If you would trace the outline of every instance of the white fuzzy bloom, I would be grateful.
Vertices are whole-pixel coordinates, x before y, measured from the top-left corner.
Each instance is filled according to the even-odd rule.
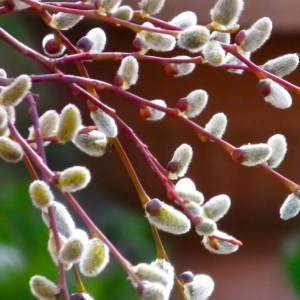
[[[218,113],[214,115],[213,116],[205,126],[205,128],[204,129],[211,134],[218,138],[222,138],[222,137],[225,132],[227,125],[227,118],[225,114],[223,113]]]
[[[159,33],[142,30],[137,35],[137,36],[140,40],[142,45],[145,49],[150,49],[159,52],[167,52],[173,50],[176,44],[176,40],[175,37],[168,34]],[[147,22],[142,25],[142,26],[151,28],[155,28],[152,23]]]
[[[212,39],[210,40],[215,40],[222,43],[226,44],[230,44],[230,41],[231,37],[230,33],[224,32],[214,31],[213,33],[212,31],[210,38]]]
[[[184,113],[188,118],[194,118],[198,116],[203,111],[207,104],[208,100],[208,95],[206,91],[201,89],[191,91],[185,98],[187,102],[186,111],[185,109]]]
[[[89,240],[82,255],[81,259],[79,263],[79,267],[80,271],[84,276],[89,277],[93,277],[98,275],[105,268],[109,261],[109,248],[102,241],[97,238],[94,238]]]
[[[281,109],[285,109],[289,108],[292,104],[292,98],[288,91],[283,87],[279,84],[270,79],[265,79],[264,82],[269,85],[269,94],[264,97],[265,101],[269,103],[275,107]]]
[[[105,33],[101,28],[97,27],[92,29],[84,36],[90,41],[91,41],[91,47],[89,51],[91,53],[101,53],[104,49],[106,45],[107,38]]]
[[[160,12],[163,7],[165,3],[165,0],[141,0],[139,4],[140,8],[147,14],[154,15]]]
[[[57,138],[59,142],[63,144],[67,142],[72,140],[75,136],[78,130],[82,123],[81,114],[79,109],[73,104],[67,104],[63,109],[60,114],[59,119],[57,131]]]
[[[152,224],[158,229],[166,232],[171,233],[176,235],[183,234],[189,231],[191,226],[190,221],[183,213],[171,206],[157,199],[151,199],[145,206],[146,216],[151,224]]]
[[[99,131],[103,132],[106,136],[110,138],[114,138],[117,136],[118,132],[118,128],[113,118],[106,113],[100,109],[96,109],[90,113],[91,117],[95,124],[95,125]]]
[[[204,197],[202,193],[198,191],[197,190],[195,185],[193,181],[189,178],[181,178],[176,184],[174,190],[177,196],[181,198],[185,201],[191,201],[196,203],[200,205],[204,202]]]
[[[261,67],[265,70],[279,77],[283,77],[290,74],[291,73],[296,69],[299,63],[299,56],[296,54],[287,54],[268,61],[263,65]]]
[[[42,139],[47,138],[53,136],[55,136],[57,132],[59,121],[59,114],[54,110],[49,110],[39,117],[39,125],[40,135]],[[32,125],[29,129],[29,134],[28,139],[35,139],[35,133]],[[44,141],[43,144],[45,146],[49,144],[51,142]],[[36,148],[36,143],[31,143],[32,148]]]
[[[105,134],[98,130],[93,130],[86,133],[85,132],[81,133],[80,130],[79,131],[73,140],[74,145],[83,152],[91,156],[98,157],[102,156],[106,151],[108,142],[106,137]]]
[[[263,17],[255,22],[250,28],[245,31],[245,37],[239,46],[239,50],[240,49],[244,52],[253,52],[259,49],[269,38],[271,34],[272,28],[272,23],[271,19],[267,17]]]
[[[61,190],[66,193],[72,193],[85,188],[89,183],[91,179],[90,171],[85,167],[83,166],[75,166],[67,168],[59,173],[58,181],[58,185]]]
[[[247,144],[242,146],[238,148],[233,151],[232,155],[234,159],[240,155],[241,153],[241,156],[240,163],[245,166],[249,166],[249,167],[258,165],[264,163],[271,157],[272,151],[271,147],[267,144],[263,143],[258,143],[260,144]]]
[[[58,257],[58,251],[57,249],[55,240],[54,235],[52,230],[50,230],[47,245],[47,249],[52,259],[56,266],[59,264]],[[64,245],[67,239],[66,237],[59,233],[58,234],[59,244],[61,248]],[[69,270],[71,268],[72,264],[64,264],[64,266],[65,270]]]
[[[277,168],[283,160],[287,151],[287,144],[286,140],[284,136],[280,134],[276,134],[269,138],[270,139],[266,142],[271,147],[272,151],[271,157],[267,160],[266,164],[271,168]]]
[[[5,106],[0,106],[0,130],[2,130],[7,128],[8,118],[8,114],[5,108],[3,107]]]
[[[169,178],[173,180],[178,178],[179,177],[183,177],[186,173],[188,169],[188,167],[192,159],[193,152],[192,147],[187,144],[183,144],[177,148],[174,153],[172,159],[169,163],[167,168],[169,172]]]
[[[210,12],[211,18],[217,28],[221,25],[228,27],[229,27],[236,24],[239,18],[244,7],[244,1],[242,0],[218,0],[217,2],[211,10]]]
[[[221,254],[223,255],[230,254],[237,251],[239,248],[239,244],[235,238],[225,233],[218,230],[216,230],[213,234],[213,236],[204,236],[202,242],[205,248],[211,252],[217,254]]]
[[[66,48],[63,44],[60,43],[55,41],[55,38],[53,34],[48,34],[43,38],[42,43],[42,47],[45,54],[50,57],[58,57],[62,55],[65,52]]]
[[[155,282],[145,281],[143,281],[143,291],[142,295],[140,299],[143,300],[168,300],[169,298],[169,296],[165,287],[159,283]]]
[[[188,282],[184,284],[184,295],[186,300],[205,300],[209,298],[212,293],[214,289],[214,282],[211,277],[205,274],[199,274],[194,276],[191,282]]]
[[[217,229],[217,225],[216,222],[208,218],[204,218],[206,217],[202,218],[201,218],[200,222],[195,226],[195,229],[197,234],[202,236],[206,235],[210,235],[214,233]]]
[[[54,283],[45,277],[40,275],[35,275],[33,276],[32,276],[29,282],[30,289],[32,294],[40,300],[55,300],[59,294],[60,292],[58,286]]]
[[[179,33],[178,38],[178,46],[183,49],[185,49],[193,53],[199,52],[203,47],[209,40],[210,36],[210,33],[208,29],[204,26],[196,25],[197,26],[190,27],[186,29]]]
[[[112,13],[112,16],[115,18],[127,21],[130,21],[132,19],[133,15],[133,10],[130,6],[126,5],[118,7],[116,10],[115,9]]]
[[[55,29],[62,30],[68,30],[72,28],[84,18],[84,16],[71,14],[67,13],[59,12],[59,13],[52,15],[52,19],[50,23],[48,25]]]
[[[54,201],[54,196],[48,184],[45,182],[41,180],[36,180],[31,183],[29,187],[29,191],[30,197],[34,206],[40,209],[44,209],[45,208],[53,201]]]
[[[20,144],[13,140],[8,137],[4,136],[0,136],[0,156],[4,161],[12,163],[16,163],[22,160],[24,153],[22,148],[20,145]]]
[[[149,106],[145,106],[147,107],[141,109],[141,113],[145,115],[146,120],[151,121],[158,121],[162,119],[165,115],[165,112],[159,110]],[[162,107],[167,107],[166,101],[159,99],[149,101],[151,102]]]
[[[0,104],[4,105],[5,106],[17,106],[23,99],[29,91],[31,88],[32,84],[31,80],[29,76],[25,74],[18,76],[11,84],[3,88],[2,89],[0,93]]]
[[[193,27],[197,25],[197,16],[194,12],[190,11],[186,11],[184,12],[183,12],[174,17],[169,23],[184,30],[188,28]]]
[[[293,193],[286,198],[280,209],[280,218],[284,220],[287,220],[296,216],[297,216],[300,210],[300,199]]]
[[[161,284],[165,286],[169,284],[169,277],[167,273],[163,270],[155,265],[143,263],[140,263],[132,268],[133,272],[136,274],[139,279],[144,281],[146,280],[152,282],[156,282]]]
[[[121,79],[121,88],[125,90],[129,88],[130,86],[135,85],[138,79],[139,66],[138,62],[135,57],[131,56],[126,56],[128,57],[123,58],[121,62],[121,64],[117,72],[117,74]]]
[[[203,48],[202,53],[204,57],[204,58],[207,62],[209,64],[213,66],[219,66],[223,64],[225,60],[225,51],[217,40],[211,40],[207,42]]]
[[[166,290],[166,294],[169,295],[174,285],[174,279],[175,275],[174,268],[169,262],[164,259],[156,259],[155,261],[151,262],[151,265],[156,267],[163,271],[167,274],[168,280],[167,278],[167,283],[165,286]]]
[[[179,77],[190,74],[194,69],[195,68],[195,64],[193,63],[172,63],[169,65],[175,77]],[[177,56],[172,58],[181,59],[188,59],[191,57],[187,56]]]
[[[48,207],[51,206],[52,208],[53,213],[57,229],[60,234],[67,238],[71,236],[75,229],[75,224],[70,214],[64,205],[56,201],[51,201],[47,208],[43,209],[42,213],[42,217],[44,222],[49,229],[49,224]]]
[[[118,8],[122,1],[123,0],[102,0],[101,2],[101,6],[100,8],[102,12],[102,9],[105,13],[108,12],[112,12],[116,9]]]
[[[217,221],[221,219],[228,211],[230,207],[231,203],[231,202],[230,198],[226,195],[224,194],[220,194],[222,195],[215,196],[208,200],[203,206],[203,210],[205,215],[212,220]]]
[[[72,234],[65,242],[61,247],[60,249],[58,258],[60,262],[67,265],[69,264],[78,263],[80,260],[84,251],[86,245],[88,241],[88,236],[86,232],[80,229],[76,229]]]

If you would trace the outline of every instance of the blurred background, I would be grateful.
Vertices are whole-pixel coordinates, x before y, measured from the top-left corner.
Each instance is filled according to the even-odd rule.
[[[178,274],[187,270],[197,273],[207,273],[215,279],[216,288],[211,299],[276,300],[300,298],[300,246],[299,217],[285,222],[279,220],[279,208],[288,194],[285,189],[258,169],[242,167],[235,163],[220,149],[212,143],[201,143],[194,134],[169,117],[158,123],[143,122],[138,116],[138,108],[111,94],[105,93],[99,95],[105,103],[114,107],[119,114],[132,128],[165,167],[175,150],[182,143],[191,144],[194,150],[194,157],[187,176],[193,179],[207,199],[221,193],[231,196],[232,206],[229,212],[218,224],[220,229],[242,241],[244,245],[238,252],[228,256],[217,256],[209,253],[202,247],[199,236],[192,232],[182,237],[160,234]],[[286,159],[279,168],[280,173],[299,183],[300,127],[298,123],[300,116],[300,98],[293,94],[294,103],[292,107],[283,111],[268,105],[257,92],[257,81],[251,74],[235,75],[209,66],[199,66],[189,77],[173,78],[165,74],[162,67],[154,64],[141,63],[139,82],[130,91],[150,100],[160,98],[173,107],[179,99],[195,89],[206,89],[209,95],[208,106],[195,122],[204,126],[214,113],[223,112],[228,116],[228,126],[224,139],[237,146],[247,143],[266,142],[270,136],[279,133],[286,135],[289,148]],[[69,144],[64,146],[52,145],[47,148],[49,166],[56,171],[76,164],[87,165],[94,175],[88,189],[74,195],[99,227],[132,263],[149,262],[155,259],[155,251],[147,225],[135,191],[117,155],[113,149],[98,159],[87,157]],[[29,278],[34,274],[42,274],[55,280],[56,271],[46,250],[47,230],[43,225],[38,211],[32,207],[27,192],[30,179],[22,165],[10,165],[0,162],[0,279],[0,299],[32,299],[28,287]],[[278,0],[246,1],[244,11],[240,20],[241,27],[246,28],[265,15],[272,19],[274,28],[270,40],[258,51],[253,54],[252,59],[256,64],[263,64],[266,60],[288,53],[300,52],[300,1]],[[99,276],[93,279],[83,279],[87,289],[96,299],[138,299],[123,273],[112,257],[110,266]],[[27,12],[0,16],[0,25],[16,38],[40,52],[41,40],[49,31],[34,13]],[[55,108],[59,111],[70,101],[82,108],[85,125],[91,124],[84,101],[69,95],[68,91],[63,85],[45,84],[36,84],[32,90],[36,93],[39,113]],[[124,29],[111,27],[86,20],[66,34],[74,43],[90,29],[99,25],[106,31],[108,38],[106,51],[131,51],[132,33]],[[149,196],[165,199],[164,189],[136,150],[124,136],[119,136]],[[30,60],[20,55],[0,41],[0,68],[4,68],[10,78],[22,73],[42,74],[46,71]],[[209,23],[209,11],[215,1],[174,1],[167,1],[164,9],[157,17],[168,20],[183,11],[191,10],[198,14],[200,25]],[[85,64],[93,77],[112,82],[120,63],[103,61]],[[17,127],[27,137],[29,122],[25,106],[19,106],[18,110]],[[286,79],[300,85],[300,71],[297,70]],[[64,65],[63,70],[68,73],[74,72],[74,67]],[[122,1],[138,9],[137,1]],[[175,51],[171,55],[188,54],[182,51]],[[71,292],[74,284],[70,275],[69,280]],[[172,300],[178,299],[174,293]],[[77,220],[78,227],[83,225]]]

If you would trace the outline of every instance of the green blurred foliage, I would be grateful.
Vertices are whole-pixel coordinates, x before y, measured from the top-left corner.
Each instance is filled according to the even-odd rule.
[[[297,232],[292,239],[288,242],[283,251],[282,257],[283,267],[287,275],[289,281],[294,289],[295,293],[300,297],[300,232]]]

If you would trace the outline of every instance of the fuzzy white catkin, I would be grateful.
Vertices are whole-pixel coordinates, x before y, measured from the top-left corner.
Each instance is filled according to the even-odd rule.
[[[231,26],[237,23],[238,20],[244,7],[244,1],[242,0],[218,0],[217,2],[211,10],[210,13],[212,21],[215,22],[217,27],[219,26],[217,25]]]
[[[227,125],[227,118],[225,114],[223,113],[218,113],[214,115],[213,116],[205,126],[205,128],[204,129],[211,134],[218,138],[222,138],[222,137],[225,132]]]
[[[51,281],[45,277],[40,275],[35,275],[33,276],[32,276],[29,282],[30,289],[32,294],[40,300],[54,300],[56,299],[58,294],[59,294],[59,289],[56,284]]]
[[[239,249],[239,245],[236,243],[236,239],[229,235],[225,233],[218,230],[216,230],[213,235],[217,237],[212,238],[208,236],[204,236],[202,242],[205,248],[211,252],[216,254],[225,255],[230,254],[237,251]]]
[[[196,187],[193,181],[189,178],[181,178],[176,184],[174,190],[177,196],[181,198],[186,201],[192,201],[200,205],[204,202],[204,197],[202,193],[196,190]]]
[[[176,44],[176,40],[174,36],[167,34],[152,32],[145,30],[141,30],[136,36],[140,39],[141,43],[145,49],[150,49],[159,52],[167,52],[173,50]],[[151,28],[155,28],[152,23],[147,22],[143,24],[142,25],[142,26]]]
[[[268,61],[263,65],[261,67],[265,70],[279,77],[283,77],[290,74],[291,73],[296,69],[299,63],[299,56],[296,54],[286,54],[270,60]]]
[[[67,238],[71,236],[75,229],[76,228],[73,219],[68,211],[64,205],[56,201],[51,201],[50,205],[52,209],[57,229],[60,234]],[[47,227],[49,227],[49,222],[48,209],[46,208],[47,209],[43,209],[42,216],[43,220]]]
[[[80,229],[76,229],[69,238],[65,241],[64,245],[62,245],[60,250],[58,260],[64,264],[70,264],[77,263],[79,262],[84,251],[86,245],[88,241],[88,236],[86,232]]]
[[[205,300],[209,298],[212,293],[214,289],[214,282],[211,277],[205,274],[199,274],[194,276],[192,281],[185,284],[184,285],[184,291],[185,299],[188,300]]]
[[[7,162],[16,163],[20,161],[23,157],[24,153],[22,147],[16,142],[8,137],[4,136],[0,136],[0,156],[3,160]]]
[[[187,102],[187,108],[185,112],[186,116],[189,118],[194,118],[196,117],[203,111],[207,104],[208,100],[208,95],[206,91],[201,89],[199,89],[191,92],[186,96]]]
[[[227,195],[223,194],[217,196],[215,196],[209,199],[203,206],[203,210],[205,215],[209,218],[215,221],[217,221],[221,219],[228,211],[230,207],[231,203],[230,199]]]
[[[288,91],[283,87],[276,82],[270,79],[265,79],[265,81],[269,84],[270,92],[267,96],[264,97],[265,101],[269,103],[275,107],[281,109],[285,109],[289,108],[292,104],[292,98]]]
[[[241,44],[239,45],[239,49],[240,49],[244,52],[253,52],[259,49],[269,38],[271,34],[272,28],[272,23],[271,19],[267,17],[263,17],[255,22],[250,28],[245,31],[245,37]]]
[[[255,166],[259,164],[264,163],[269,159],[272,153],[272,151],[271,147],[267,144],[263,143],[258,143],[260,144],[250,144],[244,145],[238,148],[238,149],[243,151],[245,156],[244,159],[241,163],[242,165],[252,167],[250,166]]]
[[[31,183],[29,187],[29,191],[30,197],[34,206],[40,209],[44,209],[45,208],[54,200],[54,196],[48,184],[45,182],[41,180],[36,180]]]
[[[191,146],[187,144],[181,144],[175,151],[171,160],[172,163],[173,161],[176,165],[176,170],[174,173],[173,171],[169,173],[169,178],[173,180],[178,178],[179,177],[183,177],[186,173],[188,169],[190,163],[192,159],[193,154],[193,150]]]
[[[97,109],[93,111],[91,111],[90,115],[95,124],[95,125],[99,131],[103,132],[106,136],[110,138],[114,138],[117,136],[118,132],[118,128],[116,124],[114,119],[102,110],[101,109]]]
[[[55,265],[57,265],[59,264],[58,257],[58,251],[56,245],[55,239],[52,230],[50,230],[50,232],[47,244],[47,249]],[[60,246],[61,247],[64,245],[67,239],[67,238],[60,233],[58,233],[58,235]],[[64,268],[68,270],[73,265],[71,264],[67,264],[69,265],[64,264]]]
[[[32,84],[31,80],[29,76],[25,74],[18,76],[11,84],[3,88],[0,93],[0,104],[4,105],[5,106],[17,106],[23,99],[29,91],[31,88]]]
[[[166,290],[166,294],[168,294],[169,295],[174,285],[174,279],[175,275],[174,268],[169,262],[164,259],[156,259],[155,261],[151,262],[151,265],[156,267],[163,271],[167,274],[168,280],[166,285],[165,286]]]
[[[187,75],[191,73],[195,68],[195,64],[193,63],[171,63],[170,66],[174,73],[175,78],[176,77],[179,77]],[[172,58],[179,59],[188,59],[191,57],[187,56],[177,56]]]
[[[284,220],[287,220],[294,217],[298,215],[300,210],[300,199],[293,193],[286,198],[284,202],[280,208],[280,218]]]
[[[109,249],[102,241],[97,238],[93,238],[88,241],[88,242],[82,255],[81,259],[79,263],[79,267],[80,271],[84,276],[89,277],[93,277],[98,275],[105,268],[109,261]]]
[[[71,14],[67,13],[59,12],[59,13],[52,15],[52,19],[48,26],[50,26],[55,29],[62,30],[68,30],[72,28],[81,21],[84,17],[85,16]]]
[[[8,119],[8,114],[6,110],[3,106],[0,106],[0,130],[5,129],[7,127]]]
[[[102,0],[101,3],[101,9],[105,11],[106,12],[111,12],[118,8],[122,1],[123,0]]]
[[[230,33],[224,32],[214,31],[213,33],[212,31],[210,38],[212,39],[210,40],[215,40],[222,43],[226,44],[230,44],[230,41],[231,37]]]
[[[197,234],[202,236],[205,235],[210,235],[217,230],[217,224],[212,220],[208,218],[202,218],[200,222],[195,226],[195,229]]]
[[[143,292],[141,298],[141,300],[168,300],[169,298],[165,287],[159,283],[155,282],[145,281],[143,281]]]
[[[168,285],[169,279],[168,274],[163,270],[154,265],[144,263],[140,263],[132,268],[134,273],[135,273],[140,280],[146,280],[152,282],[156,282],[161,284],[164,286]]]
[[[81,114],[78,108],[73,104],[67,104],[63,109],[59,117],[59,122],[57,130],[57,137],[59,142],[63,144],[67,142],[72,140],[75,136],[78,130],[82,123],[81,116]]]
[[[139,66],[138,62],[135,57],[131,56],[126,56],[128,57],[123,58],[121,62],[121,64],[117,72],[118,76],[120,76],[122,80],[122,88],[125,90],[129,88],[130,86],[135,85],[138,79]]]
[[[115,18],[127,21],[130,21],[132,19],[133,15],[133,10],[130,6],[126,5],[118,7],[116,10],[115,9],[112,13],[112,16]]]
[[[91,179],[90,171],[87,168],[83,166],[75,166],[66,169],[59,173],[58,185],[62,191],[68,193],[72,193],[85,188],[89,183]]]
[[[152,199],[145,205],[146,215],[150,223],[154,225],[158,229],[170,233],[177,235],[183,234],[189,231],[191,226],[190,221],[183,213],[171,206],[157,199]],[[149,213],[150,209],[153,204],[157,207],[158,203],[154,203],[154,201],[159,202],[159,207],[158,211],[153,214]]]
[[[39,125],[40,135],[42,139],[47,138],[53,136],[55,136],[58,128],[59,121],[59,117],[58,113],[54,110],[47,110],[39,119]],[[35,139],[35,133],[33,128],[32,125],[29,129],[29,134],[28,139]],[[46,146],[51,142],[44,141],[42,145]],[[36,143],[31,143],[32,148],[36,148]]]
[[[158,121],[162,119],[165,115],[165,112],[159,110],[149,106],[147,106],[148,115],[146,119],[149,121]],[[156,99],[149,102],[151,102],[162,107],[167,107],[167,105],[165,101],[160,99]]]
[[[276,168],[280,165],[284,158],[286,154],[287,150],[287,143],[285,137],[281,134],[276,134],[269,138],[270,139],[266,142],[271,148],[272,149],[272,153],[270,157],[267,161],[266,164],[271,168]]]
[[[106,137],[105,134],[98,130],[93,130],[87,133],[77,133],[77,134],[73,140],[74,145],[83,152],[91,156],[98,157],[103,156],[106,151],[108,142]]]
[[[199,52],[203,47],[209,40],[210,34],[209,30],[204,26],[199,25],[195,25],[197,26],[190,27],[180,32],[178,36],[178,46],[183,49],[185,49],[193,53]]]
[[[141,0],[139,4],[140,8],[147,14],[154,15],[160,12],[163,7],[165,3],[165,0]]]
[[[104,49],[106,45],[107,38],[105,33],[101,28],[97,27],[95,28],[94,28],[89,31],[88,32],[85,37],[89,40],[91,41],[91,49],[88,51],[91,53],[101,53]]]
[[[209,40],[203,48],[202,53],[204,57],[204,58],[207,62],[209,64],[213,66],[219,66],[223,64],[225,59],[225,54],[226,54],[224,50],[218,41],[215,40],[211,40],[210,42]]]
[[[190,11],[187,11],[183,12],[174,17],[169,23],[184,30],[186,29],[197,25],[197,16],[194,12]]]

